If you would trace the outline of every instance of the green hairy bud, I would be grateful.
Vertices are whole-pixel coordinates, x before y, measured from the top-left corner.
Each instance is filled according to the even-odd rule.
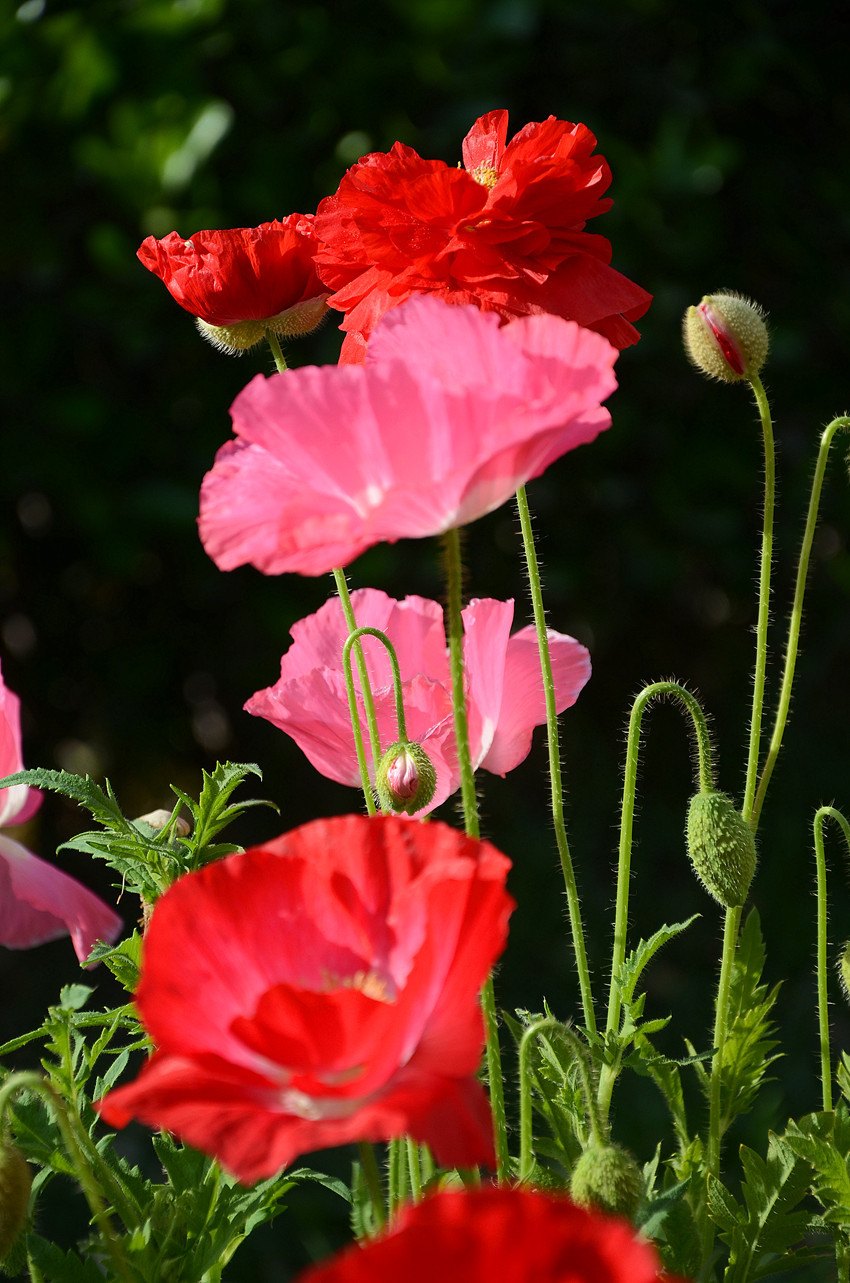
[[[0,1141],[0,1261],[4,1260],[13,1248],[25,1225],[32,1179],[31,1169],[19,1149],[11,1143]]]
[[[847,942],[844,946],[838,961],[838,969],[839,979],[846,998],[850,999],[850,942]]]
[[[412,815],[428,804],[433,797],[436,786],[436,771],[429,757],[420,744],[414,742],[400,741],[390,746],[385,753],[378,768],[375,784],[381,808],[383,812],[402,812]]]
[[[644,1185],[641,1169],[629,1152],[617,1145],[608,1144],[603,1146],[592,1145],[580,1156],[572,1172],[570,1191],[572,1199],[581,1206],[596,1208],[608,1213],[633,1218],[641,1201]]]
[[[685,314],[683,325],[683,339],[688,356],[694,365],[710,377],[729,382],[747,380],[758,374],[768,355],[769,337],[762,310],[754,303],[734,293],[725,292],[704,297],[698,305],[690,307]]]
[[[691,799],[687,823],[687,842],[690,859],[698,876],[709,893],[725,907],[736,907],[744,904],[756,867],[756,852],[753,834],[748,824],[727,795],[719,792],[700,792]]]

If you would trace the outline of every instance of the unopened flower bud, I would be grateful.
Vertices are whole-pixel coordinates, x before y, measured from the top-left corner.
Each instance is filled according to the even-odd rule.
[[[25,1224],[32,1179],[32,1171],[19,1149],[7,1141],[0,1141],[0,1262],[8,1255],[22,1231]]]
[[[736,907],[744,904],[756,867],[756,852],[754,838],[750,827],[727,795],[714,791],[697,793],[691,800],[687,823],[687,841],[690,858],[698,876],[710,894],[726,907]]]
[[[629,1152],[617,1145],[609,1144],[600,1146],[591,1145],[578,1159],[572,1173],[570,1191],[572,1199],[581,1206],[597,1208],[608,1213],[633,1218],[640,1203],[644,1187],[641,1169]]]
[[[685,314],[683,325],[683,337],[688,356],[694,365],[708,375],[724,381],[742,381],[758,374],[767,358],[769,339],[763,311],[754,303],[734,293],[719,293],[704,297],[699,305],[690,307]]]
[[[378,768],[376,776],[376,789],[382,811],[404,812],[411,815],[420,810],[432,800],[436,786],[436,772],[431,760],[419,743],[402,741],[395,743],[388,748]]]

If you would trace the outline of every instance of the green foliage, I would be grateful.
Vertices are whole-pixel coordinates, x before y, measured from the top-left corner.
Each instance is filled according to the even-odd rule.
[[[824,1230],[823,1220],[800,1206],[811,1186],[811,1165],[797,1155],[785,1139],[770,1133],[766,1160],[744,1145],[739,1149],[743,1172],[742,1203],[717,1179],[709,1173],[706,1195],[709,1214],[720,1231],[720,1237],[730,1248],[729,1260],[724,1275],[724,1283],[744,1283],[748,1280],[772,1277],[818,1254],[800,1245],[805,1235]],[[795,1247],[793,1258],[788,1252]]]
[[[773,1035],[775,1028],[771,1020],[771,1013],[780,988],[778,984],[769,990],[761,978],[766,956],[757,909],[752,909],[742,930],[731,976],[729,1000],[729,1027],[719,1064],[721,1091],[720,1134],[724,1133],[735,1118],[748,1112],[764,1082],[768,1067],[779,1058],[772,1051],[779,1045]]]
[[[121,887],[139,895],[150,906],[178,876],[240,849],[232,844],[212,842],[214,837],[249,808],[275,804],[258,799],[232,803],[231,795],[250,773],[261,778],[260,768],[252,764],[218,763],[211,774],[203,770],[202,790],[197,803],[179,788],[172,789],[180,801],[163,825],[155,827],[144,819],[130,820],[123,815],[108,779],[103,789],[91,779],[62,771],[36,769],[19,772],[0,782],[0,787],[20,783],[54,791],[79,802],[104,829],[80,833],[64,844],[64,848],[78,850],[106,861],[121,877]],[[187,807],[193,822],[188,835],[180,834],[180,805]],[[122,968],[123,976],[129,976],[128,968]]]

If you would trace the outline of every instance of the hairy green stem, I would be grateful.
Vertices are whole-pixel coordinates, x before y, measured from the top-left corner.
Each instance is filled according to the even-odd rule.
[[[592,1035],[596,1032],[596,1022],[578,890],[565,825],[558,722],[555,690],[539,567],[526,489],[521,485],[516,495],[539,651],[545,700],[550,784],[550,803],[558,851],[566,890],[573,948],[580,989],[585,1026]]]
[[[836,432],[850,428],[850,416],[841,416],[834,419],[822,432],[797,570],[795,592],[789,622],[780,695],[772,735],[753,806],[751,820],[753,827],[757,825],[766,793],[781,746],[789,711],[801,628],[804,598],[811,551],[816,529],[820,499],[831,444]]]
[[[270,330],[266,330],[265,336],[272,354],[278,372],[282,373],[287,371],[288,367],[279,342],[277,335]]]
[[[770,609],[774,511],[775,503],[775,454],[770,407],[760,379],[755,373],[750,380],[757,404],[762,424],[765,472],[763,526],[760,562],[758,617],[756,635],[756,654],[745,789],[742,813],[744,819],[755,827],[753,811],[760,757],[761,731],[767,658],[767,638]]]
[[[378,1164],[373,1146],[368,1142],[362,1141],[357,1143],[362,1168],[367,1187],[369,1191],[372,1209],[377,1228],[379,1231],[385,1226],[387,1219],[387,1211]]]
[[[817,876],[817,979],[818,1013],[823,1109],[829,1112],[832,1108],[832,1079],[828,1011],[827,971],[827,903],[826,864],[824,842],[824,828],[827,819],[832,819],[841,826],[850,856],[850,824],[840,811],[830,806],[822,806],[815,814],[813,826]]]
[[[77,1132],[81,1124],[71,1116],[62,1099],[50,1083],[35,1071],[24,1071],[10,1075],[0,1090],[0,1133],[6,1128],[6,1112],[13,1096],[19,1091],[27,1090],[43,1098],[52,1108],[67,1151],[81,1188],[111,1261],[116,1277],[124,1283],[132,1283],[132,1275],[119,1240],[108,1213],[106,1204]]]
[[[462,565],[460,531],[452,528],[442,536],[447,578],[447,597],[448,637],[455,733],[465,828],[467,835],[477,839],[480,835],[474,775],[470,754],[463,653],[462,584]],[[508,1180],[510,1166],[497,1011],[492,974],[481,989],[481,1003],[485,1025],[487,1066],[497,1162],[497,1173],[500,1181]]]

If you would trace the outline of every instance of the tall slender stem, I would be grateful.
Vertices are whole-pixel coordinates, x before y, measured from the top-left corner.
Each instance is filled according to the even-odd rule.
[[[455,732],[465,829],[468,836],[478,838],[480,833],[474,775],[470,754],[463,653],[462,584],[462,565],[460,531],[454,528],[442,536],[446,564],[448,637]],[[498,1020],[492,974],[481,989],[481,1003],[485,1026],[487,1066],[499,1181],[505,1181],[509,1176],[510,1164],[499,1039]]]
[[[754,803],[760,756],[762,718],[767,657],[767,638],[770,609],[774,509],[775,505],[775,454],[770,407],[760,379],[756,373],[750,379],[760,415],[763,435],[765,476],[763,526],[760,563],[758,618],[756,636],[756,655],[744,801],[742,808],[744,819],[755,827]]]
[[[839,416],[832,421],[822,433],[810,497],[808,511],[798,563],[794,598],[790,615],[780,695],[772,735],[752,811],[751,824],[757,825],[766,792],[780,749],[789,712],[802,620],[803,606],[810,556],[816,528],[821,492],[831,443],[837,431],[850,429],[850,416]]]
[[[362,1169],[368,1190],[375,1220],[378,1230],[386,1224],[387,1212],[380,1174],[374,1148],[369,1142],[361,1141],[358,1146]]]
[[[828,1011],[827,976],[828,972],[827,953],[827,902],[826,865],[824,843],[824,827],[827,819],[833,819],[841,826],[850,855],[850,824],[840,811],[830,806],[822,806],[815,814],[813,825],[817,875],[817,979],[818,1013],[823,1109],[829,1112],[832,1108],[832,1079]]]
[[[585,1026],[592,1035],[596,1032],[596,1022],[578,890],[565,825],[556,698],[539,568],[526,490],[522,485],[516,495],[540,657],[545,700],[550,784],[550,801],[557,846],[566,890],[573,948],[580,989]]]
[[[593,1145],[599,1147],[605,1143],[605,1130],[596,1101],[587,1046],[570,1027],[564,1025],[551,1016],[539,1020],[525,1030],[519,1043],[518,1066],[520,1093],[520,1159],[519,1182],[525,1182],[531,1178],[534,1162],[532,1136],[531,1076],[529,1064],[530,1050],[534,1039],[540,1034],[550,1029],[557,1030],[569,1044],[580,1073],[587,1117]]]

